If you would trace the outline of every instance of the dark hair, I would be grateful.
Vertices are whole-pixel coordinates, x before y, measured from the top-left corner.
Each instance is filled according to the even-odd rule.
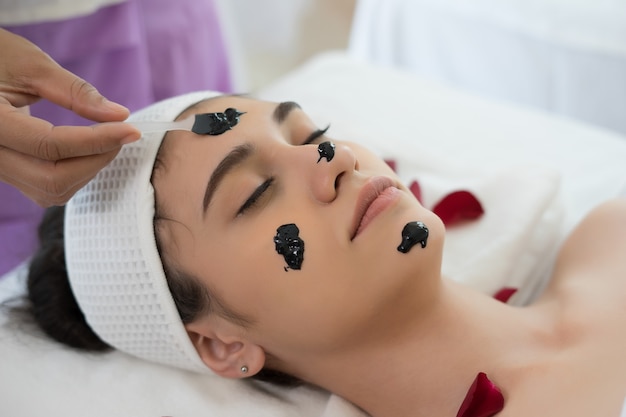
[[[28,307],[35,321],[44,332],[52,338],[62,343],[72,347],[90,351],[105,351],[111,348],[95,334],[89,326],[71,290],[67,275],[64,252],[63,229],[64,207],[51,207],[45,211],[43,218],[38,230],[40,246],[30,262],[27,281],[27,297],[29,301]]]
[[[53,339],[63,344],[86,351],[106,351],[112,349],[89,326],[74,296],[69,283],[65,261],[63,232],[64,218],[64,207],[52,207],[46,210],[38,230],[40,246],[30,262],[27,281],[27,310],[41,329]],[[180,316],[183,323],[190,323],[203,312],[217,310],[227,317],[232,318],[218,301],[218,307],[211,306],[214,297],[195,279],[167,262],[163,262],[169,288]],[[269,369],[263,369],[252,378],[285,386],[298,386],[302,381],[289,375]]]

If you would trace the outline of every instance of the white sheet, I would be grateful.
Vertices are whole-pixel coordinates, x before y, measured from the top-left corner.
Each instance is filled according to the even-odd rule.
[[[568,229],[597,203],[618,194],[624,187],[626,176],[626,140],[619,136],[545,115],[475,98],[403,74],[357,64],[341,53],[322,56],[260,93],[265,98],[278,100],[295,99],[322,125],[332,120],[331,135],[358,140],[375,147],[380,154],[397,159],[400,175],[407,180],[417,176],[422,184],[426,205],[452,189],[469,188],[482,200],[486,211],[484,220],[449,231],[446,267],[454,277],[488,291],[515,278],[529,287],[516,296],[518,302],[532,298],[544,281],[537,279],[548,272],[553,254],[541,250],[554,247]],[[2,315],[0,331],[0,414],[14,417],[48,415],[104,417],[117,416],[264,416],[345,417],[362,415],[358,410],[340,399],[309,388],[286,391],[272,388],[273,396],[245,383],[195,375],[142,362],[117,352],[105,355],[87,355],[60,346],[30,332],[8,324]],[[502,228],[499,245],[489,250],[467,252],[462,246],[489,232],[486,228]],[[19,293],[18,273],[0,282],[4,295]],[[479,278],[500,276],[505,276],[503,281],[481,283]],[[454,271],[454,261],[467,262],[463,271]],[[518,277],[506,270],[512,266],[518,267]],[[526,225],[541,223],[530,234]]]

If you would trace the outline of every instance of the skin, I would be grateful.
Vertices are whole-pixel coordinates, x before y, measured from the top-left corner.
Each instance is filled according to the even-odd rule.
[[[205,364],[222,376],[236,378],[252,375],[268,364],[344,397],[374,416],[454,416],[478,372],[485,372],[502,390],[506,399],[502,416],[552,415],[557,416],[618,415],[626,390],[626,279],[626,262],[622,255],[626,249],[626,203],[622,201],[601,206],[584,221],[565,244],[557,262],[553,280],[536,304],[523,308],[512,307],[440,277],[444,230],[441,221],[417,202],[383,161],[359,145],[324,136],[311,145],[299,146],[316,127],[302,110],[294,110],[280,126],[271,119],[276,104],[239,97],[220,97],[194,108],[193,113],[215,112],[231,106],[247,113],[236,128],[216,138],[200,137],[187,132],[170,132],[163,145],[162,160],[153,177],[158,204],[168,217],[156,226],[167,256],[249,320],[245,325],[209,312],[185,327]],[[350,241],[350,223],[359,191],[367,179],[376,175],[389,176],[401,192],[400,198],[373,220],[362,233]],[[258,153],[229,175],[217,190],[205,215],[202,210],[203,195],[210,175],[227,152],[245,142],[253,142]],[[284,271],[284,259],[276,253],[272,239],[279,225],[294,222],[307,246],[301,271]],[[427,248],[415,247],[406,255],[396,251],[403,225],[419,219],[430,229]],[[271,175],[276,182],[253,209],[237,216],[238,207]],[[318,164],[317,143],[330,139],[337,145],[333,161]],[[239,371],[244,364],[249,368],[245,375]]]
[[[64,204],[101,169],[115,157],[123,144],[137,140],[141,133],[131,126],[123,123],[106,123],[88,127],[66,126],[54,126],[47,121],[30,116],[28,106],[43,97],[88,119],[99,122],[113,122],[125,120],[129,114],[128,109],[107,100],[90,84],[61,67],[35,45],[23,38],[0,28],[0,49],[2,53],[0,60],[0,180],[14,186],[38,204],[45,207]]]

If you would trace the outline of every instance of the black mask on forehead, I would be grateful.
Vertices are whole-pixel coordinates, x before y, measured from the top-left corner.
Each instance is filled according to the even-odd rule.
[[[195,116],[195,121],[191,132],[202,135],[212,135],[214,136],[222,134],[231,129],[239,123],[239,119],[241,115],[246,114],[233,108],[228,108],[223,112],[199,114]]]

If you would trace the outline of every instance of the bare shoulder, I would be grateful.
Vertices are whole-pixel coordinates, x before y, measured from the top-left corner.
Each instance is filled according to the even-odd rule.
[[[538,399],[543,399],[546,408],[540,413],[528,413],[519,415],[574,416],[617,416],[626,392],[626,363],[624,359],[624,347],[626,342],[626,257],[626,199],[607,201],[591,211],[565,241],[558,256],[552,280],[542,299],[556,318],[553,334],[558,336],[557,351],[548,368],[549,372],[541,372],[528,379],[528,398],[533,398],[536,405],[542,402]],[[588,381],[602,381],[602,384],[589,384]]]
[[[615,199],[604,203],[592,210],[574,230],[564,243],[559,253],[556,263],[551,287],[557,287],[564,284],[574,283],[576,285],[593,281],[603,281],[608,289],[617,290],[620,286],[626,294],[626,199]]]

